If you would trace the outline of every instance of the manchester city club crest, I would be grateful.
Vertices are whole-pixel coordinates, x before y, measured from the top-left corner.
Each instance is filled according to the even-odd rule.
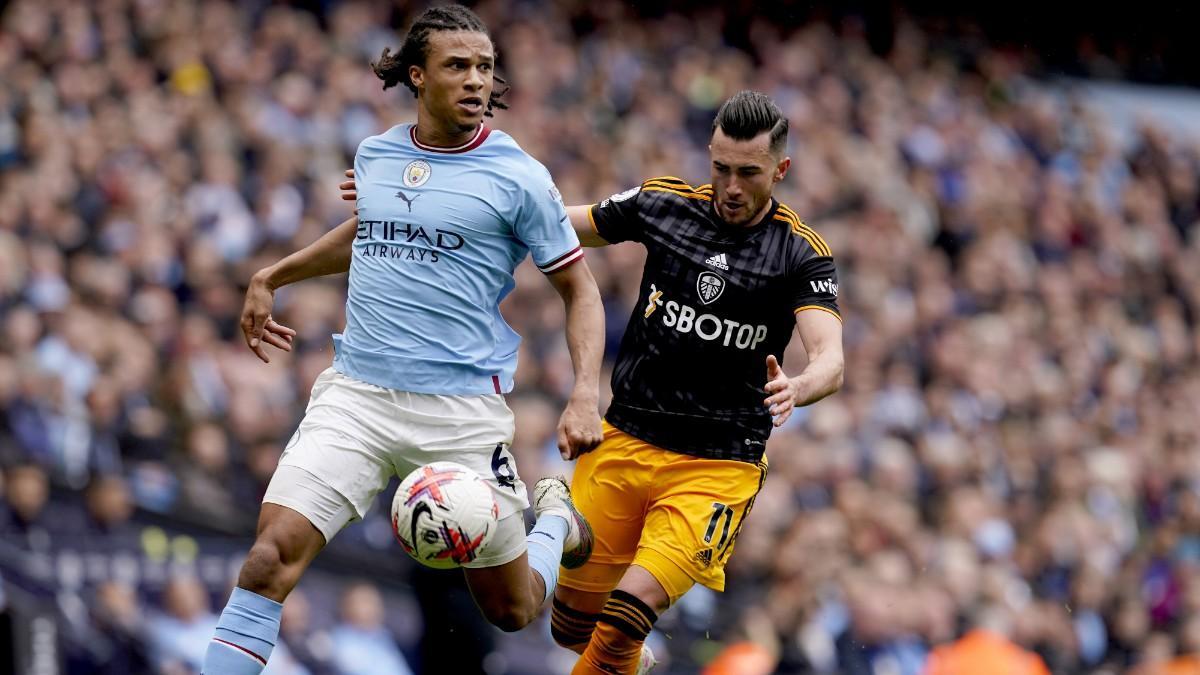
[[[416,160],[409,163],[405,168],[403,174],[403,179],[404,185],[410,188],[416,188],[425,184],[429,179],[431,175],[431,167],[429,163],[423,160]]]
[[[708,271],[704,271],[699,276],[697,280],[697,290],[701,299],[704,304],[710,304],[718,299],[724,290],[726,283],[724,279],[715,273]]]

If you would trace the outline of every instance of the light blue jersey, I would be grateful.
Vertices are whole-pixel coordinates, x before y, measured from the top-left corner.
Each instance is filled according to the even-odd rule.
[[[413,125],[400,125],[360,143],[354,163],[359,224],[350,269],[345,332],[335,336],[334,368],[343,374],[376,385],[404,391],[451,395],[501,393],[511,391],[520,338],[500,315],[499,303],[514,287],[513,271],[529,252],[542,272],[552,273],[582,258],[582,251],[549,173],[508,135],[482,126],[473,141],[454,149],[431,148],[417,142]]]

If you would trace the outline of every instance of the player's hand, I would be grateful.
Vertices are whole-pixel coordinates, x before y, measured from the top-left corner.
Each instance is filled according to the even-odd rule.
[[[348,169],[343,173],[350,179],[340,183],[339,188],[341,191],[341,199],[348,201],[356,201],[357,197],[357,193],[354,178],[354,169]],[[354,210],[354,214],[357,215],[358,211],[357,206]]]
[[[559,452],[564,460],[570,461],[595,448],[602,441],[603,436],[597,400],[571,397],[561,417],[557,430]]]
[[[258,274],[251,278],[244,303],[240,322],[248,347],[265,363],[271,363],[263,344],[269,344],[284,351],[290,352],[296,331],[277,322],[270,316],[274,298],[274,292]]]
[[[769,355],[766,360],[768,380],[763,390],[769,395],[764,402],[773,418],[773,423],[776,428],[782,426],[790,416],[794,408],[796,388],[792,380],[785,374],[774,355]]]

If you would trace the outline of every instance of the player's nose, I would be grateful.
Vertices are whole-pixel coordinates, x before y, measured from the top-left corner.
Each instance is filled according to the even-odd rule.
[[[474,91],[482,88],[484,84],[483,76],[478,68],[470,68],[464,84],[468,90]]]

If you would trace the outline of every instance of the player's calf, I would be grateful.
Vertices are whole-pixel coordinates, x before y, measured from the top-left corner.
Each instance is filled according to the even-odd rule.
[[[258,675],[266,665],[277,639],[283,600],[296,584],[303,572],[325,543],[324,537],[305,517],[290,509],[269,503],[264,505],[260,515],[259,534],[240,573],[238,583],[220,617],[214,635],[207,648],[202,668],[203,675]]]
[[[557,644],[582,655],[590,640],[600,615],[599,613],[584,612],[573,608],[555,597],[552,605],[551,624],[551,633]]]
[[[644,641],[658,618],[657,613],[641,600],[631,593],[618,589],[613,592],[600,615],[589,643],[572,671],[572,675],[632,675],[638,672],[643,658]]]
[[[239,574],[238,587],[266,597],[281,603],[298,582],[302,574],[324,545],[324,536],[303,515],[291,509],[268,503],[263,505],[260,517],[259,531],[254,544],[250,550]]]
[[[571,503],[569,487],[559,478],[543,478],[534,487],[534,508],[538,518],[532,530],[514,551],[524,550],[526,557],[516,560],[503,553],[493,560],[481,559],[465,566],[468,584],[483,614],[490,623],[507,632],[519,630],[534,620],[555,589],[560,565],[569,567],[584,564],[590,555],[593,542],[590,526]],[[522,519],[519,514],[502,520],[494,545],[503,550],[509,548],[501,542],[511,539],[519,540],[524,528]],[[509,520],[517,535],[505,535],[506,524]]]

